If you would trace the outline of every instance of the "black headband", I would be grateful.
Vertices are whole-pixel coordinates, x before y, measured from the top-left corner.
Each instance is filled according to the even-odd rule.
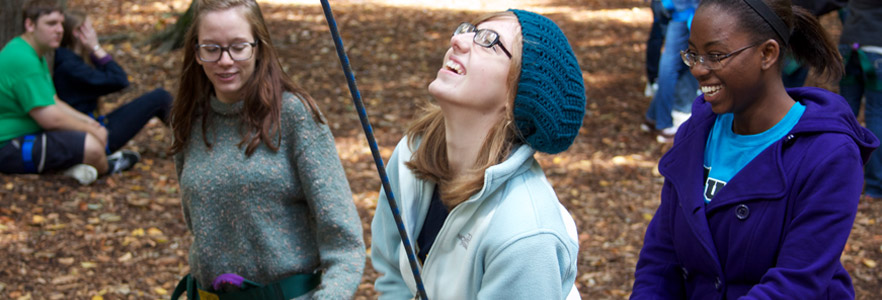
[[[790,31],[782,19],[767,5],[761,0],[742,0],[767,22],[783,41],[785,48],[789,41]]]

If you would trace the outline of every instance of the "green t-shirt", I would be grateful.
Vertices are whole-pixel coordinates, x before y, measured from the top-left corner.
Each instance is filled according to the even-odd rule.
[[[12,139],[24,135],[41,131],[41,126],[28,114],[32,109],[55,104],[54,97],[56,92],[45,59],[37,55],[36,51],[23,39],[19,36],[11,40],[0,52],[0,146]]]

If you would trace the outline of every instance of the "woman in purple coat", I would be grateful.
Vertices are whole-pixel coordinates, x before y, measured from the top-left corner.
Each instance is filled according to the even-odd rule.
[[[688,48],[681,56],[699,82],[703,95],[694,100],[692,116],[677,133],[673,146],[659,163],[659,171],[665,178],[659,208],[649,225],[636,269],[632,299],[854,299],[854,290],[849,275],[839,261],[853,224],[863,183],[862,165],[880,142],[868,130],[860,126],[843,98],[826,90],[815,88],[784,89],[781,77],[782,59],[786,51],[832,81],[842,74],[842,64],[834,45],[811,13],[791,6],[789,0],[703,0],[695,14]]]

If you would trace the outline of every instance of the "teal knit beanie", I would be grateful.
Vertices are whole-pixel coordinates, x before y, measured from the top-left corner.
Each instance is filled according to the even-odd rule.
[[[564,151],[571,145],[578,134],[584,117],[586,101],[582,73],[574,54],[566,37],[557,25],[547,18],[538,14],[522,10],[510,9],[517,17],[522,30],[522,61],[513,110],[516,125],[525,142],[538,151],[554,154]]]

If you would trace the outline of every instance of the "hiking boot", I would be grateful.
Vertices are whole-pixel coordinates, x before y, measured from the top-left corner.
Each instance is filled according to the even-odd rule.
[[[93,183],[97,179],[98,175],[97,169],[91,165],[83,164],[78,164],[74,166],[69,168],[63,172],[63,175],[69,177],[76,179],[81,185],[87,185]]]
[[[114,153],[107,157],[108,161],[109,170],[108,174],[113,174],[128,170],[132,168],[136,163],[140,161],[140,155],[138,152],[130,150],[121,150]]]

